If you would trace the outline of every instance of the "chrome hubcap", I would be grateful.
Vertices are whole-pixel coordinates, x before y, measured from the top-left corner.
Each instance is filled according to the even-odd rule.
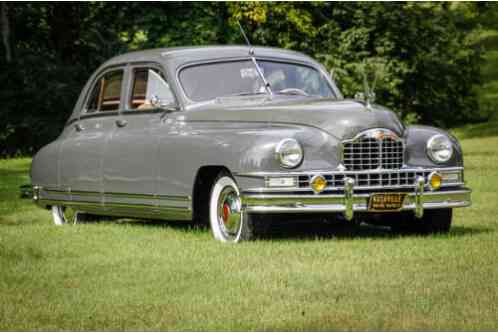
[[[223,233],[227,238],[234,238],[238,233],[240,229],[242,219],[241,212],[241,205],[240,198],[235,189],[230,186],[226,186],[222,191],[219,197],[218,204],[218,222]]]

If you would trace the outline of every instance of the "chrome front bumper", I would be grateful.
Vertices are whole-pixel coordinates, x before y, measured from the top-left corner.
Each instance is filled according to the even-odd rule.
[[[242,199],[242,206],[245,211],[250,213],[343,213],[347,220],[351,220],[356,212],[368,212],[370,193],[354,193],[354,183],[349,183],[345,188],[342,194],[323,195],[317,194],[243,194]],[[408,210],[412,210],[418,218],[422,217],[425,209],[466,207],[471,205],[471,190],[463,187],[456,190],[424,191],[424,179],[418,179],[417,184],[413,192],[408,192],[400,209],[404,211]]]

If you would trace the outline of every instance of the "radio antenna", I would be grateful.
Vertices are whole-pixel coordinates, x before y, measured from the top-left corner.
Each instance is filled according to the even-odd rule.
[[[258,74],[263,82],[266,92],[271,96],[273,96],[273,93],[271,89],[270,84],[266,79],[254,55],[255,51],[250,42],[242,26],[239,21],[237,21],[240,31],[245,41],[249,48],[249,54]]]
[[[242,35],[245,40],[246,44],[251,48],[252,48],[251,44],[242,26],[238,20],[237,22]]]

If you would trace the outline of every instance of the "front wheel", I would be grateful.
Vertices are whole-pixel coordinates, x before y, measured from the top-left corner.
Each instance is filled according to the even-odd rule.
[[[420,219],[415,219],[415,226],[417,231],[423,234],[447,233],[450,231],[452,220],[452,208],[448,209],[437,209],[425,210],[423,217]]]
[[[253,220],[250,215],[246,214],[242,211],[240,193],[237,185],[231,176],[222,171],[217,177],[211,189],[209,204],[209,219],[212,232],[215,239],[224,242],[232,242],[234,243],[246,240],[250,240],[254,238],[254,231]]]
[[[400,219],[399,223],[395,223],[391,224],[391,228],[395,231],[405,233],[412,233],[425,235],[430,234],[444,234],[449,232],[452,224],[452,209],[432,209],[428,210],[425,210],[422,218],[418,219],[412,214],[409,216],[404,215],[405,219]]]

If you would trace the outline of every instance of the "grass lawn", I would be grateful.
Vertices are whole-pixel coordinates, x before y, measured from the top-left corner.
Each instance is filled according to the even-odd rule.
[[[0,330],[307,330],[498,330],[498,136],[477,137],[462,130],[456,133],[463,138],[466,167],[466,181],[473,190],[473,207],[455,210],[454,225],[449,235],[424,237],[395,235],[388,230],[364,226],[354,229],[315,226],[305,233],[279,233],[266,239],[234,246],[215,242],[207,229],[195,229],[181,224],[161,223],[150,224],[124,221],[57,227],[52,224],[49,212],[36,207],[28,200],[18,198],[18,186],[28,182],[29,159],[0,160]]]

